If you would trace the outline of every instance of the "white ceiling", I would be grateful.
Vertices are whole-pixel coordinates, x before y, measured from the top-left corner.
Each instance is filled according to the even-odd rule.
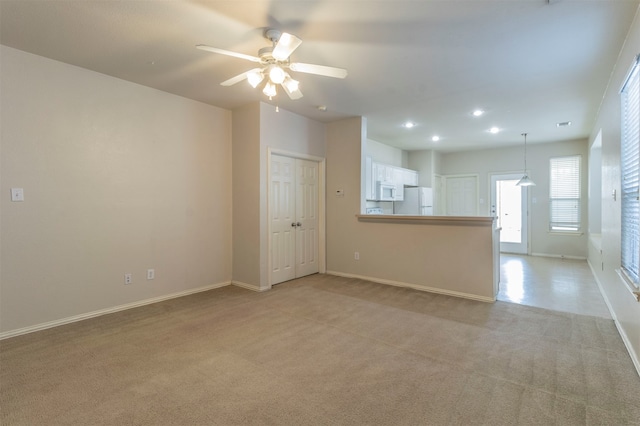
[[[295,0],[143,1],[0,0],[0,40],[1,44],[228,109],[259,100],[324,122],[354,116],[367,116],[369,138],[407,150],[432,149],[443,151],[522,144],[522,132],[528,132],[528,144],[588,137],[615,62],[638,7],[639,0]],[[292,102],[282,92],[271,103],[260,91],[243,82],[227,88],[218,83],[254,67],[252,62],[195,49],[197,43],[256,56],[258,49],[269,45],[262,32],[270,27],[297,35],[304,42],[292,55],[293,61],[347,68],[349,75],[345,80],[296,73],[304,98]],[[470,113],[477,107],[486,110],[486,115],[475,119]],[[411,130],[400,125],[408,119],[418,124]],[[492,125],[503,129],[496,136],[487,132]],[[556,128],[556,122],[572,121],[571,127]],[[433,134],[442,136],[438,143],[430,141]],[[318,105],[326,105],[327,112],[318,111]]]

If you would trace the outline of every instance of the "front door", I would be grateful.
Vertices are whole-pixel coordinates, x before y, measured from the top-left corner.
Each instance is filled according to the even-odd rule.
[[[319,272],[318,249],[318,200],[319,196],[318,187],[318,162],[292,158],[274,154],[271,158],[269,201],[271,234],[270,239],[270,256],[271,260],[270,283],[275,284],[303,276]]]
[[[507,174],[505,175],[492,175],[491,180],[491,214],[497,218],[497,226],[501,228],[500,237],[500,251],[509,253],[528,254],[528,227],[527,214],[528,210],[527,193],[527,187],[517,186],[516,184],[522,176],[521,174]]]

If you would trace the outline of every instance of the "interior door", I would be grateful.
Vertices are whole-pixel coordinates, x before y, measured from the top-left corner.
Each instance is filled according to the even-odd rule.
[[[270,228],[271,280],[271,284],[287,281],[295,278],[295,232],[297,227],[295,217],[295,159],[287,157],[272,155],[270,173],[270,189],[269,193],[270,199],[269,207],[270,211]]]
[[[445,209],[446,195],[443,189],[443,184],[441,175],[433,175],[433,214],[437,216],[445,215],[446,213]]]
[[[311,161],[298,159],[295,160],[296,174],[296,208],[295,213],[297,225],[295,229],[296,239],[295,255],[296,261],[296,277],[308,275],[319,272],[318,252],[318,163]]]
[[[460,216],[478,216],[478,198],[477,194],[478,180],[477,176],[474,175],[470,176],[446,176],[446,211],[447,215]]]
[[[524,254],[528,254],[528,222],[527,218],[528,206],[527,188],[515,185],[522,176],[521,174],[505,174],[503,175],[492,175],[491,180],[491,214],[497,218],[497,226],[501,228],[500,237],[500,248],[501,252]]]
[[[318,201],[319,197],[318,174],[318,162],[299,159],[273,154],[271,157],[269,202],[271,235],[270,246],[271,269],[270,284],[275,284],[303,276],[319,272],[318,249],[319,245],[318,236]]]

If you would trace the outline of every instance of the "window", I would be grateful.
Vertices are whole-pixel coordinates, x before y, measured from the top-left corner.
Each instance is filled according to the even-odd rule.
[[[621,166],[621,267],[624,275],[638,288],[640,246],[639,241],[639,161],[640,117],[640,83],[638,61],[637,59],[621,91],[622,109]]]
[[[550,158],[550,231],[563,231],[574,232],[580,230],[581,210],[580,189],[580,172],[581,156],[578,155],[574,156]]]

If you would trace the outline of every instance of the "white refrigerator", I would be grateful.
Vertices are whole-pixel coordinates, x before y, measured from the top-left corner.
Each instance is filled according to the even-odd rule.
[[[415,215],[433,215],[433,192],[431,187],[410,187],[404,189],[404,200],[395,202],[394,205],[394,214]]]

